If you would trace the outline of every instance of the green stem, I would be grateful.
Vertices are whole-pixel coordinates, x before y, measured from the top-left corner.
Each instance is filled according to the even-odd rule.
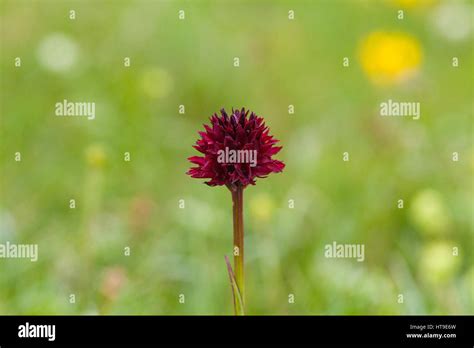
[[[239,185],[231,189],[233,204],[233,234],[234,248],[233,252],[234,256],[234,268],[236,284],[239,290],[242,301],[242,308],[245,303],[245,291],[244,268],[244,235],[243,212],[243,187]],[[245,313],[235,313],[243,315]]]

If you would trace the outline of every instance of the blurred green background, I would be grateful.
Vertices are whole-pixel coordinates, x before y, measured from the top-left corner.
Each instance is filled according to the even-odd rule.
[[[465,314],[474,312],[473,214],[473,5],[470,1],[28,1],[1,0],[0,243],[38,243],[40,260],[0,259],[0,314],[232,314],[232,296],[223,255],[232,255],[232,214],[230,193],[223,187],[212,188],[184,174],[191,165],[186,158],[198,154],[192,147],[209,116],[221,108],[246,107],[263,116],[284,149],[276,156],[287,164],[283,173],[259,180],[245,191],[247,314]],[[421,119],[380,117],[379,103],[388,100],[421,102]],[[64,100],[96,102],[96,119],[55,117],[55,104]],[[365,260],[324,258],[324,246],[333,242],[365,244]],[[76,209],[69,209],[70,199],[76,199]],[[124,152],[130,152],[131,162],[124,161]],[[350,162],[343,161],[343,152],[349,152]],[[240,57],[240,67],[234,67],[234,57]],[[124,66],[124,57],[130,57],[130,67]],[[404,200],[404,208],[397,208],[399,198]],[[185,105],[185,114],[179,114],[179,105]],[[15,161],[15,152],[21,152],[21,161]],[[458,152],[459,160],[453,162],[453,152]],[[453,66],[453,56],[458,58],[459,66]],[[14,66],[18,56],[22,66]]]

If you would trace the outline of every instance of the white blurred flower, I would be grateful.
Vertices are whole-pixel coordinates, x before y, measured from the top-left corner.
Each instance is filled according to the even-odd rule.
[[[53,33],[43,39],[40,43],[37,51],[37,55],[40,65],[47,70],[60,73],[68,70],[73,66],[77,59],[79,48],[75,41],[64,34],[60,33]]]
[[[219,207],[211,205],[206,201],[195,198],[186,198],[185,203],[185,209],[175,209],[175,219],[188,228],[196,232],[212,235],[216,226],[220,226],[224,220],[223,211]],[[230,205],[227,210],[231,209]]]
[[[0,242],[5,241],[12,240],[14,237],[16,229],[16,222],[14,217],[10,212],[6,211],[0,211]]]
[[[470,5],[459,2],[444,2],[434,9],[432,16],[432,20],[434,27],[440,35],[451,41],[461,41],[467,39],[473,30],[473,23],[471,19],[473,14],[474,7]]]
[[[314,136],[316,127],[309,125],[303,129],[299,129],[292,137],[288,143],[288,150],[289,155],[288,157],[298,169],[300,171],[312,172],[320,156],[321,146],[316,137]]]

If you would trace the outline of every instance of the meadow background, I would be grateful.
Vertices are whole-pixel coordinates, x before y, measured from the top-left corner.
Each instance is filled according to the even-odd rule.
[[[1,1],[0,243],[38,243],[40,260],[0,259],[0,314],[232,314],[232,296],[223,256],[232,254],[232,215],[230,194],[224,187],[211,188],[185,175],[198,131],[219,108],[247,107],[264,117],[283,149],[277,157],[287,163],[284,173],[268,177],[245,191],[247,313],[252,314],[472,314],[474,310],[473,221],[473,1],[216,1]],[[380,117],[379,103],[388,100],[421,102],[421,119]],[[96,119],[54,116],[55,104],[63,100],[96,102]],[[324,246],[333,242],[365,244],[365,260],[324,258]],[[69,209],[70,199],[76,199],[76,209]],[[124,161],[124,152],[131,153],[131,162]],[[130,57],[131,67],[124,66],[124,57]],[[21,67],[15,67],[15,57],[21,57]],[[240,67],[234,67],[234,57],[240,57]],[[397,208],[399,198],[405,200],[403,209]],[[69,19],[70,10],[76,10],[76,19]],[[185,20],[178,19],[180,9],[185,11]],[[404,20],[397,19],[399,9],[404,11]],[[288,294],[294,294],[295,303],[288,303]],[[15,152],[21,152],[21,162],[15,161]],[[179,105],[185,105],[185,114],[178,113]],[[459,66],[453,67],[453,56],[459,59]],[[179,294],[185,294],[185,304],[179,302]],[[290,210],[288,200],[294,199],[295,207]],[[453,152],[459,153],[459,161],[453,161]],[[349,66],[343,66],[344,57],[349,57]],[[351,161],[342,161],[347,150]],[[178,208],[182,198],[186,208]],[[294,20],[287,18],[293,9]]]

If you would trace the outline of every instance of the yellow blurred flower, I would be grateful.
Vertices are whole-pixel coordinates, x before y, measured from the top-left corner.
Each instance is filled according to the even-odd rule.
[[[426,189],[416,194],[412,201],[410,209],[410,216],[414,224],[419,228],[421,232],[430,235],[439,235],[445,233],[449,225],[449,220],[447,211],[440,193],[432,189]]]
[[[434,0],[392,0],[392,1],[395,6],[399,6],[403,8],[410,8],[425,7],[433,5],[436,1]]]
[[[86,148],[85,154],[86,160],[89,166],[96,169],[103,168],[105,164],[106,160],[106,154],[104,149],[101,145],[95,144]]]
[[[422,52],[420,44],[417,39],[410,35],[405,33],[391,33],[378,31],[372,33],[364,39],[359,50],[359,56],[363,69],[373,83],[383,85],[394,84],[403,82],[414,76],[419,70],[422,58]]]
[[[263,222],[269,221],[272,217],[275,206],[273,201],[269,195],[264,193],[259,193],[250,198],[249,207],[250,205],[250,212],[253,218],[258,221]]]
[[[157,67],[153,67],[144,71],[141,75],[140,80],[140,85],[142,90],[148,97],[153,98],[162,98],[167,96],[171,91],[173,87],[173,79],[171,75],[165,70],[161,68]]]
[[[454,277],[460,265],[460,256],[455,256],[453,252],[454,243],[444,241],[435,241],[437,242],[432,242],[425,246],[422,250],[419,267],[421,277],[427,282],[431,284],[439,284],[447,282]]]

